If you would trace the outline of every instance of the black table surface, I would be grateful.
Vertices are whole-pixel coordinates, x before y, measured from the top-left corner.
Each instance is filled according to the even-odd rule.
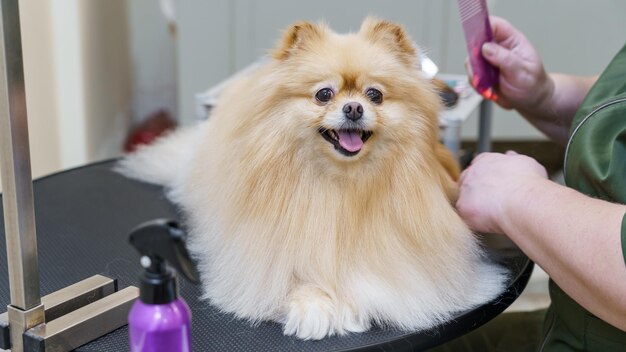
[[[133,181],[113,172],[114,161],[106,161],[44,177],[34,182],[34,189],[41,292],[43,296],[99,273],[117,279],[120,288],[137,284],[140,271],[139,256],[128,243],[128,232],[138,224],[156,218],[180,218],[179,210],[166,199],[160,187]],[[511,271],[506,291],[494,300],[472,310],[460,312],[449,322],[429,330],[410,333],[376,327],[368,332],[313,341],[302,341],[290,336],[283,336],[280,324],[267,322],[255,327],[246,322],[220,312],[205,301],[199,300],[200,288],[180,280],[180,291],[192,310],[193,318],[193,351],[401,351],[422,350],[442,343],[471,331],[497,316],[518,297],[528,281],[533,264],[520,250],[502,236],[484,235],[483,241],[490,257]],[[81,347],[76,351],[129,351],[128,330],[126,325]],[[5,306],[10,303],[7,268],[5,264],[0,264],[0,305]],[[0,263],[7,263],[4,236],[4,220],[0,224]]]

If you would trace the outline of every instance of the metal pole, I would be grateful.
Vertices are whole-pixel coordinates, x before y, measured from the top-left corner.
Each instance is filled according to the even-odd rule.
[[[14,352],[33,351],[69,351],[126,324],[131,305],[138,296],[138,289],[132,285],[118,292],[114,280],[96,276],[44,297],[50,318],[44,325],[46,315],[40,294],[32,178],[30,166],[30,159],[20,25],[18,0],[0,0],[0,165],[2,181],[5,230],[11,303],[7,308],[7,314],[0,314],[0,348],[10,348]]]
[[[485,99],[480,103],[479,123],[478,146],[478,151],[479,153],[491,151],[491,126],[493,107],[493,102],[489,100]]]
[[[9,313],[13,351],[22,350],[21,337],[22,332],[44,321],[40,293],[32,178],[31,174],[24,78],[18,0],[2,0],[0,9],[1,31],[0,42],[0,161],[3,192],[4,219],[11,301]]]

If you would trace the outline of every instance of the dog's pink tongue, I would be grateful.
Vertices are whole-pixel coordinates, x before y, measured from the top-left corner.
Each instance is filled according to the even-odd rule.
[[[339,144],[345,149],[350,152],[355,152],[360,150],[363,146],[363,142],[361,139],[360,133],[356,133],[351,131],[344,131],[340,130],[338,133]]]

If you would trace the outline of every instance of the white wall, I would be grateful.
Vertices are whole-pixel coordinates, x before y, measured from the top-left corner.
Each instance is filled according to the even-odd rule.
[[[59,168],[61,161],[59,153],[48,153],[51,149],[56,150],[60,147],[56,99],[53,93],[55,89],[55,79],[53,49],[53,37],[51,32],[50,3],[37,0],[24,0],[20,2],[23,55],[24,66],[28,68],[24,75],[25,81],[27,106],[32,169],[32,175],[36,177],[50,172]]]
[[[85,119],[87,147],[87,162],[106,159],[119,154],[126,132],[129,120],[131,101],[131,86],[132,80],[130,56],[129,35],[127,20],[127,7],[126,0],[79,0],[80,19],[82,71],[84,79],[84,89]]]
[[[181,121],[189,123],[194,120],[194,97],[195,93],[202,91],[224,79],[235,72],[234,57],[235,33],[233,17],[237,1],[227,0],[182,0],[177,3],[178,33],[178,48],[177,52],[178,74],[178,116]]]
[[[161,11],[161,1],[151,0],[128,0],[128,7],[130,51],[132,61],[132,119],[134,123],[140,122],[156,111],[163,109],[174,115],[178,114],[176,48],[176,35],[175,26],[171,26]]]
[[[26,95],[29,129],[32,172],[34,178],[60,170],[117,155],[121,149],[121,143],[127,128],[130,103],[130,84],[131,80],[126,9],[126,0],[20,0],[20,10]]]
[[[54,87],[49,93],[56,98],[56,112],[58,119],[59,146],[57,152],[60,157],[59,169],[64,169],[111,157],[119,154],[128,124],[131,99],[131,79],[126,0],[48,0],[39,2],[50,12],[40,11],[48,16],[51,26],[47,30],[52,33],[52,45],[47,53],[54,58],[51,71],[54,76]],[[42,45],[42,38],[34,39],[34,45]],[[25,66],[26,73],[34,69],[34,66]],[[50,150],[50,155],[56,151]]]

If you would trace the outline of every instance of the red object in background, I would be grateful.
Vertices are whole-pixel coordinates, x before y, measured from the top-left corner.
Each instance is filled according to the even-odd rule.
[[[167,110],[159,110],[151,115],[144,121],[133,128],[127,137],[124,146],[124,152],[132,152],[140,145],[152,143],[156,138],[168,131],[175,129],[177,125]]]

